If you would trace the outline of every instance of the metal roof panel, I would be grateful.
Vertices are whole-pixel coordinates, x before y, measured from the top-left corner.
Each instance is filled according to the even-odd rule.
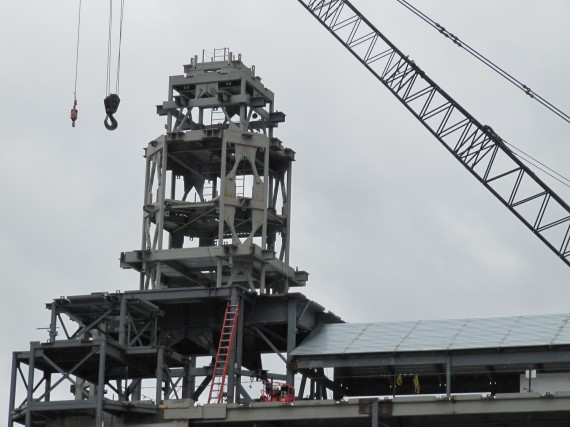
[[[457,350],[482,348],[503,348],[560,345],[570,345],[570,314],[553,314],[548,315],[513,316],[509,317],[479,318],[361,323],[327,324],[318,328],[299,346],[293,352],[294,356],[355,354],[360,353],[386,353]]]

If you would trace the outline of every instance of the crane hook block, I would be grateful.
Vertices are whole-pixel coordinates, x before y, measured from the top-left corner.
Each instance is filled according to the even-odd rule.
[[[75,123],[78,117],[78,111],[76,107],[77,107],[77,100],[74,100],[74,104],[72,109],[71,110],[70,114],[70,118],[72,122],[72,127],[75,127]]]
[[[118,124],[116,120],[113,116],[117,111],[118,107],[120,103],[120,97],[116,94],[111,94],[104,99],[105,111],[107,115],[104,121],[104,124],[107,130],[114,130],[117,128]]]

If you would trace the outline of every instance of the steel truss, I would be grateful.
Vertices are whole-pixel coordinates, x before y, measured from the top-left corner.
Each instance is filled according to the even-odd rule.
[[[235,325],[235,344],[227,358],[227,385],[222,396],[224,403],[249,403],[254,399],[243,386],[243,378],[263,380],[282,380],[294,385],[295,371],[290,368],[292,350],[320,324],[342,321],[332,313],[325,313],[323,308],[299,294],[275,295],[258,295],[237,286],[219,288],[171,289],[110,294],[102,293],[56,299],[46,306],[52,311],[48,342],[31,342],[30,351],[13,353],[11,384],[9,427],[19,423],[27,427],[57,425],[57,420],[77,418],[79,424],[100,427],[110,420],[125,422],[139,416],[156,416],[166,401],[197,401],[211,383],[215,367],[210,363],[216,355],[215,343],[220,340],[224,314],[228,302],[239,308],[240,315]],[[284,362],[286,374],[276,374],[263,369],[261,354],[274,353]],[[205,365],[197,366],[197,361],[205,361]]]
[[[101,426],[106,414],[136,413],[147,414],[156,413],[159,404],[163,399],[180,396],[176,388],[185,388],[180,385],[190,366],[188,360],[159,341],[157,333],[158,319],[165,313],[152,303],[119,294],[75,298],[73,302],[63,297],[47,305],[51,310],[51,319],[48,343],[32,342],[29,352],[17,352],[13,354],[12,383],[10,401],[10,427],[16,422],[31,426],[41,425],[61,412],[94,418],[96,426]],[[143,380],[150,380],[154,387],[150,397],[144,397],[141,391]],[[59,329],[64,332],[65,339],[57,340]],[[16,399],[19,395],[25,397],[19,404]],[[72,394],[65,388],[66,384],[71,387]]]
[[[517,158],[490,126],[481,124],[434,82],[410,59],[399,50],[347,0],[298,0],[306,9],[385,86],[401,101],[404,105],[454,156],[466,168],[563,261],[570,266],[570,206]]]
[[[239,284],[251,290],[269,293],[286,293],[290,286],[304,286],[307,275],[292,272],[289,265],[292,163],[295,159],[293,150],[286,148],[273,134],[273,129],[286,118],[283,113],[274,111],[274,95],[256,77],[254,67],[247,67],[225,49],[223,57],[216,61],[199,63],[196,56],[184,69],[185,75],[171,77],[169,83],[169,99],[157,108],[159,114],[167,117],[167,133],[151,142],[146,149],[146,162],[142,244],[142,251],[122,254],[122,267],[137,269],[141,274],[140,289],[155,289],[163,287],[218,287]],[[235,248],[246,248],[251,254],[264,253],[260,261],[236,256]],[[200,249],[207,248],[208,258],[201,258],[200,251],[186,251],[184,257],[175,256],[177,249]],[[216,114],[221,115],[220,120],[215,120]]]

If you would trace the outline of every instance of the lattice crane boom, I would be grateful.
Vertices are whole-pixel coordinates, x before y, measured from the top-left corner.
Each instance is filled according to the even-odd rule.
[[[570,206],[547,185],[513,153],[491,127],[480,123],[432,80],[377,29],[347,0],[298,0],[302,5],[387,88],[401,101],[404,105],[445,147],[467,169],[566,264],[570,267]]]

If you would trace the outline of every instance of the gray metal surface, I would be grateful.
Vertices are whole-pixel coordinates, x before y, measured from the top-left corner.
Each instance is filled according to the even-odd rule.
[[[165,401],[159,415],[136,419],[127,415],[123,417],[108,416],[105,423],[115,427],[132,426],[172,427],[194,425],[230,425],[268,427],[299,427],[307,425],[325,427],[393,427],[398,426],[435,427],[464,425],[474,427],[494,425],[504,427],[567,427],[570,414],[570,395],[566,393],[555,393],[548,395],[537,393],[503,394],[492,397],[477,395],[455,397],[446,399],[431,396],[399,397],[388,399],[353,399],[341,402],[330,401],[299,401],[292,405],[281,405],[276,402],[245,405],[230,404],[197,406],[187,401]],[[92,421],[87,417],[61,418],[48,422],[47,427],[63,426],[92,427]],[[73,423],[64,424],[66,420]]]
[[[438,320],[333,324],[323,325],[318,329],[304,342],[293,351],[293,356],[324,355],[345,355],[367,353],[419,352],[426,351],[455,350],[541,346],[570,345],[570,314],[552,314],[527,316]]]
[[[273,93],[263,85],[253,66],[247,67],[227,49],[217,51],[213,58],[199,62],[196,56],[184,69],[184,75],[170,76],[167,100],[157,107],[157,114],[166,117],[166,133],[150,142],[145,151],[146,161],[142,243],[141,250],[121,254],[121,267],[136,269],[140,274],[140,289],[155,289],[175,287],[219,287],[236,285],[262,293],[287,293],[290,286],[303,286],[307,280],[308,274],[294,271],[289,266],[292,163],[296,153],[274,137],[274,129],[285,120],[285,114],[275,110]]]

